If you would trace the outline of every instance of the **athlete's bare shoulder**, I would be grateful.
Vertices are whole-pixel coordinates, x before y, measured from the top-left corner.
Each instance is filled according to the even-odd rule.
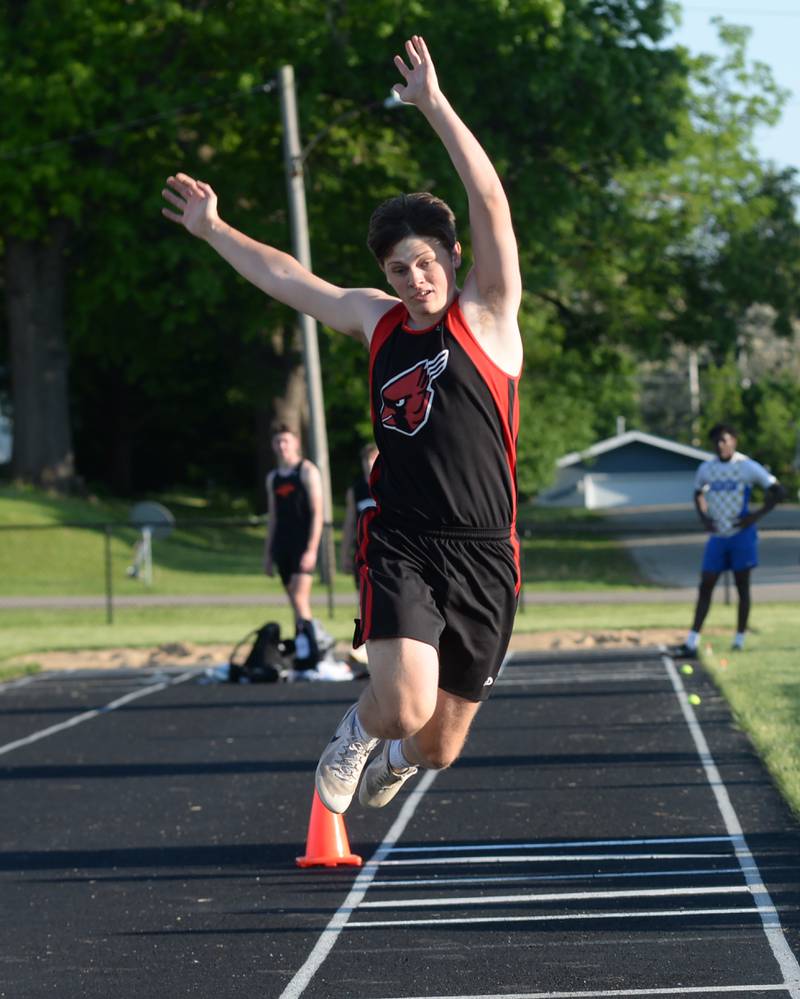
[[[508,375],[515,377],[520,373],[523,357],[523,347],[517,316],[518,304],[515,300],[507,304],[499,300],[485,301],[480,294],[471,271],[465,282],[459,298],[460,308],[471,331],[480,345],[492,362]]]
[[[363,319],[362,326],[364,343],[369,348],[376,328],[383,317],[399,303],[399,299],[377,290],[373,290],[375,295],[366,295],[362,312]]]
[[[308,458],[303,458],[300,465],[300,476],[303,483],[307,485],[311,482],[320,479],[320,474],[317,465]]]

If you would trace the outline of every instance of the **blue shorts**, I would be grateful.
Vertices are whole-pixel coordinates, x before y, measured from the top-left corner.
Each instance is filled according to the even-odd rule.
[[[701,571],[719,574],[727,569],[735,572],[752,569],[758,565],[758,555],[757,532],[754,524],[730,537],[711,536],[706,543]]]

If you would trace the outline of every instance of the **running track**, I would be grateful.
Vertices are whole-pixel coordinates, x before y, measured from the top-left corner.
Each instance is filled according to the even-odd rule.
[[[196,673],[130,671],[62,673],[0,685],[0,997],[113,999],[179,997],[270,999],[515,999],[624,996],[800,997],[800,831],[709,683],[698,671],[688,678],[659,650],[522,656],[512,658],[476,723],[465,757],[449,771],[416,779],[412,790],[383,812],[367,813],[356,804],[345,818],[351,847],[366,858],[363,869],[296,869],[293,858],[303,852],[316,757],[343,711],[359,692],[358,684],[209,685]]]

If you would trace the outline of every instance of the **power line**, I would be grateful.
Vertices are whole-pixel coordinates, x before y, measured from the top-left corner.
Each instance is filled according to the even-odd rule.
[[[122,132],[136,130],[161,121],[202,111],[210,107],[233,103],[260,93],[271,93],[276,87],[276,80],[270,80],[245,90],[213,99],[173,108],[159,113],[113,124],[29,146],[10,150],[0,150],[0,159],[12,159],[87,140]]]
[[[697,6],[684,4],[681,9],[685,12],[690,12],[718,14],[743,15],[755,17],[762,16],[787,17],[800,17],[800,10],[766,10],[758,8],[736,8],[716,6]]]

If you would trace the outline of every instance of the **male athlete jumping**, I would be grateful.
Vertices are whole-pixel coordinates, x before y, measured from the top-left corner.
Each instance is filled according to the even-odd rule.
[[[210,244],[236,270],[269,295],[368,346],[372,419],[379,455],[369,480],[376,507],[366,511],[359,525],[358,563],[361,613],[355,642],[368,644],[370,679],[358,702],[348,710],[319,761],[316,778],[318,795],[330,810],[342,813],[350,804],[370,753],[384,742],[361,782],[359,801],[372,808],[386,805],[417,768],[444,768],[459,756],[480,703],[491,693],[511,636],[520,581],[516,531],[516,447],[522,344],[517,319],[522,291],[517,248],[505,191],[487,155],[441,91],[429,51],[421,36],[413,36],[393,62],[404,81],[394,87],[399,99],[417,108],[446,149],[467,194],[474,261],[460,288],[455,279],[462,257],[451,208],[430,193],[403,194],[379,205],[369,223],[368,244],[391,290],[337,287],[317,277],[285,253],[250,239],[218,218],[216,195],[209,185],[180,173],[168,179],[163,195],[172,207],[163,214]]]

